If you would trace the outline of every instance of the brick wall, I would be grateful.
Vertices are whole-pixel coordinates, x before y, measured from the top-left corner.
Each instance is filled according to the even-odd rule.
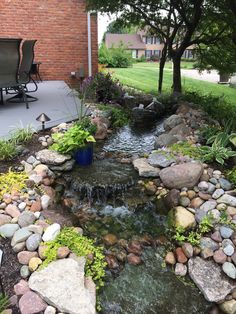
[[[28,39],[37,39],[35,50],[35,60],[42,62],[41,68],[41,72],[43,79],[52,80],[61,80],[70,81],[70,72],[75,71],[83,64],[87,75],[88,73],[88,55],[87,32],[87,14],[85,8],[85,0],[0,0],[0,37],[8,37]],[[92,46],[93,74],[97,71],[98,58],[97,55],[98,48],[97,39],[97,19],[95,15],[91,17]]]

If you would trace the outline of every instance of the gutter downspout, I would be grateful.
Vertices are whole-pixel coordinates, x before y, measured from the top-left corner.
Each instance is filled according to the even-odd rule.
[[[87,20],[88,36],[88,73],[89,77],[92,76],[92,47],[91,30],[91,16],[89,11],[87,14]]]

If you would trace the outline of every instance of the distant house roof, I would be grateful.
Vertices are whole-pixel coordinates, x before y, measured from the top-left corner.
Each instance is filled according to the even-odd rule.
[[[105,43],[107,48],[112,48],[112,46],[117,47],[121,42],[129,49],[140,49],[144,50],[146,49],[146,45],[143,42],[140,35],[136,34],[117,34],[107,33],[105,39]]]

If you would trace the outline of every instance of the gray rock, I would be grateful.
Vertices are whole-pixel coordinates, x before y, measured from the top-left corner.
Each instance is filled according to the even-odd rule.
[[[218,199],[220,197],[224,194],[224,190],[222,189],[216,189],[214,193],[212,195],[213,200],[214,199]]]
[[[175,136],[178,140],[183,141],[185,141],[187,136],[190,136],[191,134],[191,128],[190,128],[183,123],[180,124],[176,126],[171,130],[170,130],[168,134],[171,135]]]
[[[31,155],[32,156],[28,157],[29,158],[25,161],[28,163],[33,165],[36,161],[36,158],[35,157]]]
[[[197,162],[188,162],[190,163],[181,164],[166,168],[160,171],[160,177],[165,187],[172,189],[177,188],[175,189],[180,189],[184,187],[187,188],[193,188],[197,183],[203,172],[203,167],[201,163]]]
[[[219,181],[220,184],[222,189],[226,191],[231,190],[232,188],[232,184],[227,180],[223,178],[220,178]]]
[[[21,213],[19,217],[18,218],[18,224],[22,227],[26,227],[33,224],[35,222],[36,218],[34,214],[35,213],[33,213],[29,211],[24,211],[26,212]]]
[[[85,263],[85,258],[81,257],[76,261],[70,258],[66,259],[58,260],[49,264],[47,267],[39,271],[33,273],[29,279],[29,288],[36,292],[50,305],[56,307],[59,311],[68,313],[79,314],[95,314],[96,312],[95,306],[96,302],[95,285],[90,286],[91,290],[87,289],[85,285],[84,269]]]
[[[234,254],[234,247],[232,245],[228,244],[223,248],[223,252],[226,254],[224,255],[231,256]]]
[[[201,181],[198,185],[198,187],[199,191],[203,191],[204,192],[208,190],[208,185],[209,187],[208,182],[204,181]]]
[[[236,270],[235,266],[231,263],[229,262],[225,262],[222,267],[223,270],[225,274],[229,277],[233,279],[236,279]]]
[[[11,222],[12,218],[12,217],[9,216],[4,214],[0,214],[0,226],[7,224],[9,224]]]
[[[223,203],[231,206],[234,207],[236,206],[236,197],[232,196],[228,194],[225,194],[222,196],[218,199],[217,198],[217,203]]]
[[[182,196],[181,198],[180,196],[179,204],[184,207],[188,207],[190,204],[190,199],[188,197]]]
[[[26,247],[28,251],[36,251],[39,246],[42,239],[40,234],[32,234],[26,241]]]
[[[206,193],[211,194],[215,191],[216,187],[215,185],[209,182],[208,184],[208,188],[206,192]]]
[[[179,115],[173,114],[175,115],[172,115],[164,121],[164,129],[167,131],[172,129],[183,122],[182,116],[181,118]]]
[[[4,237],[9,238],[13,237],[14,233],[19,229],[19,225],[17,224],[7,224],[0,226],[0,235]]]
[[[221,267],[217,264],[211,260],[205,260],[199,257],[191,258],[188,262],[188,268],[189,274],[191,278],[201,291],[206,299],[210,302],[218,302],[223,300],[236,286],[236,284],[230,281],[227,277],[222,275]]]
[[[28,266],[27,265],[23,265],[20,270],[20,274],[23,279],[24,277],[24,279],[29,277],[30,275],[30,271]]]
[[[168,134],[162,134],[156,138],[155,145],[154,145],[156,149],[164,147],[166,147],[175,143],[178,142],[177,136],[176,138],[175,136]]]
[[[232,235],[234,231],[235,230],[233,230],[230,228],[226,226],[221,226],[220,228],[220,232],[221,236],[225,239],[229,239]]]
[[[210,238],[206,237],[202,237],[200,240],[200,248],[203,249],[207,248],[212,250],[213,252],[219,249],[219,244]]]
[[[48,208],[51,203],[51,199],[50,196],[49,196],[45,194],[45,196],[44,194],[41,198],[41,205],[43,210],[49,209]]]
[[[18,243],[26,241],[28,238],[32,233],[25,228],[23,228],[18,230],[17,230],[14,235],[11,242],[11,245],[14,246]]]
[[[196,209],[195,212],[195,218],[198,223],[199,223],[207,216],[207,212],[204,211],[200,209]]]
[[[183,277],[187,274],[187,266],[181,263],[177,263],[175,267],[175,275]]]
[[[51,165],[49,166],[52,171],[61,171],[59,172],[71,171],[73,168],[75,164],[75,160],[71,159],[73,160],[69,160],[64,163],[61,165]]]
[[[209,182],[210,182],[215,185],[219,182],[218,181],[217,179],[213,177],[214,178],[210,178]]]
[[[69,155],[63,155],[58,153],[58,152],[46,149],[44,149],[36,153],[36,158],[42,163],[48,165],[60,165],[67,161],[71,159],[71,156]]]
[[[14,248],[12,248],[15,253],[18,253],[24,250],[25,248],[25,241],[18,243],[14,246],[12,247]]]
[[[211,201],[207,201],[200,206],[201,207],[199,208],[205,212],[207,212],[216,208],[217,204],[217,202],[213,200],[209,200]]]
[[[133,161],[133,165],[135,169],[139,172],[139,176],[144,177],[158,177],[159,175],[160,169],[158,168],[152,167],[154,166],[149,165],[148,160],[145,158],[141,158]]]
[[[151,153],[148,159],[148,161],[151,166],[165,168],[169,166],[175,162],[175,159],[167,152],[157,152],[159,151]]]

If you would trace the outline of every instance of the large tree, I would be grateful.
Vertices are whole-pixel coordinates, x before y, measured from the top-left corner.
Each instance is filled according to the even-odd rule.
[[[119,12],[119,20],[125,25],[135,24],[144,27],[149,27],[150,31],[159,35],[164,43],[163,55],[160,64],[161,68],[160,71],[159,86],[162,84],[163,69],[167,55],[173,60],[174,67],[173,70],[173,93],[181,93],[181,58],[185,50],[191,46],[199,45],[203,44],[210,45],[216,42],[229,30],[226,22],[225,13],[220,10],[217,5],[218,0],[87,0],[88,8],[97,10],[106,13],[115,13]],[[159,91],[162,89],[159,87]]]

